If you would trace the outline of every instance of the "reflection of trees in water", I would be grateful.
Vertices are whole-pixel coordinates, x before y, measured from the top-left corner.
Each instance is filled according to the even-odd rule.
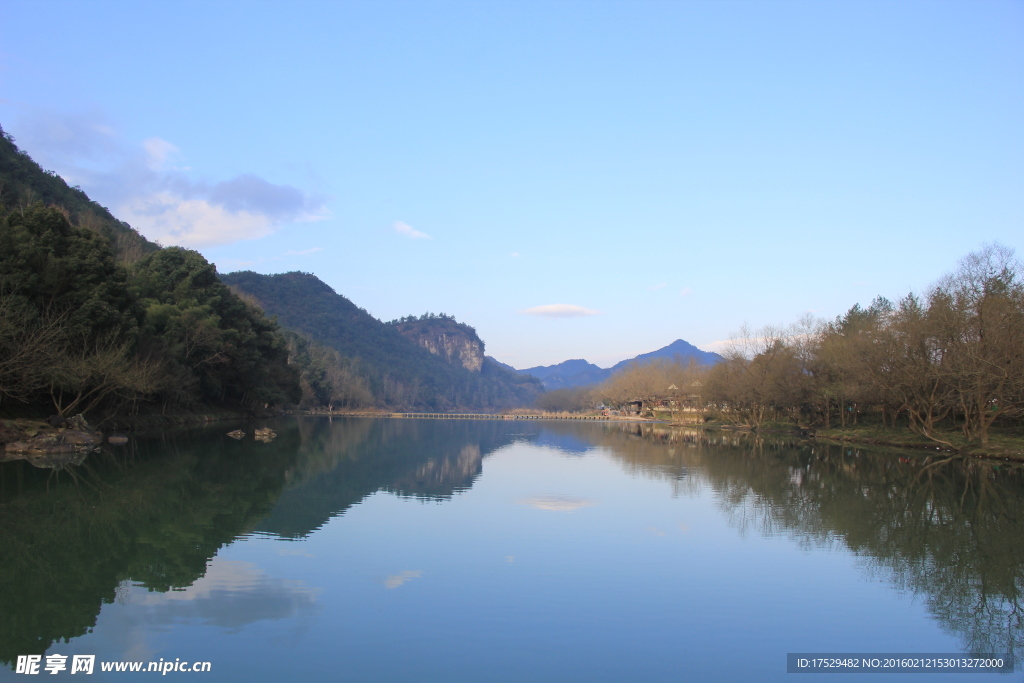
[[[656,425],[345,419],[341,426],[319,418],[275,423],[278,436],[272,443],[236,442],[223,436],[224,426],[140,444],[84,461],[81,467],[54,475],[17,461],[0,466],[0,588],[4,612],[0,624],[0,662],[20,654],[41,653],[55,640],[80,636],[93,626],[102,605],[116,601],[122,582],[133,582],[158,592],[194,584],[220,548],[242,534],[256,530],[294,536],[305,535],[374,491],[441,500],[472,485],[487,454],[514,441],[535,441],[542,431],[555,435],[543,443],[583,440],[612,454],[629,473],[665,480],[679,496],[713,489],[733,525],[742,530],[788,535],[814,547],[842,542],[899,587],[925,596],[931,612],[973,652],[1021,649],[1024,539],[1024,470],[982,462],[861,451],[843,446],[788,443],[727,432],[687,431]]]
[[[206,573],[207,565],[220,548],[242,535],[256,530],[301,537],[375,491],[385,490],[410,497],[443,498],[470,486],[479,473],[483,455],[523,436],[521,425],[445,421],[333,420],[318,418],[275,422],[277,438],[265,444],[227,439],[225,425],[186,431],[159,439],[134,441],[124,448],[89,457],[79,466],[53,473],[19,461],[0,464],[0,592],[3,608],[0,623],[0,662],[12,663],[17,654],[43,653],[54,641],[82,636],[92,628],[103,605],[123,599],[125,584],[137,584],[156,592],[190,586]]]
[[[344,420],[344,429],[334,429],[324,417],[298,421],[302,434],[302,456],[297,466],[288,474],[288,484],[270,514],[259,523],[257,530],[287,538],[301,538],[311,533],[372,493],[386,491],[400,496],[444,501],[470,487],[481,473],[483,456],[522,437],[522,427],[503,421],[431,420],[402,419],[390,420],[353,418]]]
[[[691,491],[707,486],[714,490],[731,523],[740,530],[770,535],[786,534],[809,546],[822,547],[840,542],[864,559],[867,572],[879,572],[897,587],[925,597],[930,612],[972,652],[1021,652],[1024,634],[1024,468],[945,456],[869,451],[844,445],[777,441],[744,434],[676,430],[651,424],[606,428],[598,439],[631,472],[644,471],[655,478],[693,482]]]
[[[285,473],[295,461],[295,434],[284,432],[271,444],[257,444],[258,454],[252,453],[253,443],[238,443],[224,436],[224,427],[131,444],[124,448],[89,457],[80,467],[55,474],[34,468],[23,462],[4,463],[0,470],[0,590],[3,602],[3,617],[0,621],[0,661],[9,663],[19,654],[42,653],[54,641],[81,636],[94,626],[102,605],[117,601],[119,585],[130,582],[161,592],[190,585],[205,573],[207,564],[221,547],[246,532],[272,507],[282,487]]]

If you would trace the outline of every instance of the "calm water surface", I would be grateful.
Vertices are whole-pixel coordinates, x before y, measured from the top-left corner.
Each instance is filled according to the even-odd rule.
[[[223,681],[776,681],[820,678],[786,673],[787,652],[1018,652],[1024,639],[1024,473],[1020,468],[941,457],[620,424],[507,421],[453,421],[308,418],[270,422],[279,435],[270,444],[225,437],[232,424],[132,442],[57,473],[20,462],[0,463],[0,680],[27,680],[12,670],[18,654],[94,654],[98,660],[207,660],[213,664],[209,674],[169,673],[168,677]],[[152,678],[154,674],[100,673],[87,680]],[[978,681],[978,673],[911,678]],[[870,681],[908,680],[905,675],[873,674]],[[1022,680],[1018,672],[980,680]]]

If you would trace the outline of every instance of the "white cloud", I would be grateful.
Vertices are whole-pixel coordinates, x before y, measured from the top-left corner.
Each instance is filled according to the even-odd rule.
[[[789,331],[783,331],[771,330],[770,335],[754,334],[749,330],[743,331],[730,339],[716,341],[697,346],[702,350],[722,354],[735,353],[750,359],[772,345],[776,339],[795,344],[806,342],[812,336],[808,333],[794,332],[791,327]]]
[[[522,255],[518,252],[512,252],[510,256],[514,258],[518,258]]]
[[[682,290],[681,291],[679,296],[682,298],[687,296],[692,293],[692,290],[688,287],[687,287]]]
[[[667,283],[662,283],[655,285],[648,287],[648,289],[652,291],[656,291],[664,288],[667,287]]]
[[[558,495],[547,495],[517,500],[520,505],[526,505],[540,510],[562,512],[573,512],[583,507],[593,506],[596,502],[589,499]]]
[[[32,110],[21,131],[21,144],[42,166],[52,168],[71,184],[79,184],[96,201],[110,207],[115,216],[128,222],[147,237],[167,245],[205,247],[264,237],[285,224],[320,220],[329,216],[324,199],[289,185],[272,183],[253,174],[245,174],[215,182],[194,180],[185,174],[186,168],[170,164],[183,155],[173,143],[158,137],[150,137],[137,144],[124,142],[102,113],[71,114]]]
[[[385,588],[393,589],[401,586],[412,578],[417,578],[422,576],[422,570],[407,570],[398,574],[389,576],[384,581]]]
[[[398,233],[406,236],[412,239],[433,239],[427,234],[419,231],[413,228],[409,225],[401,221],[395,221],[393,225],[394,230]]]
[[[152,137],[143,141],[142,145],[146,153],[146,162],[151,171],[158,171],[162,170],[169,156],[173,154],[178,154],[179,150],[176,146],[169,142],[157,137]]]
[[[266,236],[273,231],[274,223],[267,215],[244,211],[233,212],[203,199],[186,200],[165,191],[134,199],[117,210],[118,217],[141,230],[148,238],[156,240],[165,245],[178,245],[192,247],[207,247]]]
[[[697,346],[702,350],[710,352],[721,353],[729,348],[733,344],[733,340],[719,340]]]
[[[256,622],[278,620],[299,620],[306,622],[318,609],[317,601],[320,590],[300,582],[272,578],[251,563],[215,558],[209,565],[204,575],[187,587],[162,593],[151,592],[138,587],[127,586],[123,593],[127,614],[134,617],[134,624],[166,625],[186,622],[218,627],[234,632]]]
[[[530,308],[520,311],[520,313],[545,317],[562,318],[580,317],[600,314],[600,311],[585,308],[581,306],[568,304],[550,304]]]
[[[323,251],[323,247],[315,247],[309,249],[298,251],[292,250],[286,251],[284,255],[308,255],[319,252]]]

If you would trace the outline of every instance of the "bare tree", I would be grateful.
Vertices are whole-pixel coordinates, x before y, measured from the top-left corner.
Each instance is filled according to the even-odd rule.
[[[930,292],[929,310],[942,351],[942,360],[939,370],[943,382],[955,392],[965,435],[985,445],[989,442],[989,428],[997,419],[1022,415],[1024,409],[1024,270],[1009,248],[993,245],[965,257],[956,272],[942,279]]]

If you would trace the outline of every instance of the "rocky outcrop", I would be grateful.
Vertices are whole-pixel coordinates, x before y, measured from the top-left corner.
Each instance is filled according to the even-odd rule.
[[[47,423],[6,424],[0,427],[0,442],[3,442],[0,454],[0,461],[25,459],[36,467],[59,469],[72,464],[80,464],[88,453],[97,449],[102,441],[102,436],[91,428],[80,414],[69,419],[52,420]]]
[[[432,353],[443,357],[450,363],[460,363],[465,369],[475,372],[480,372],[483,364],[483,345],[477,340],[468,339],[462,336],[452,336],[442,333],[435,336],[428,336],[420,337],[417,342]]]
[[[479,373],[482,369],[484,357],[484,345],[472,327],[457,322],[451,317],[427,317],[418,319],[408,319],[395,323],[397,330],[403,335],[425,348],[431,353],[441,357],[451,364],[458,364],[472,372]]]

